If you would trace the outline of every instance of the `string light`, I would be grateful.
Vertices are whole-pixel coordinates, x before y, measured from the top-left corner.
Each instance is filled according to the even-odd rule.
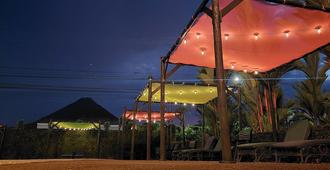
[[[244,69],[243,72],[246,73],[247,73],[247,69]]]
[[[286,38],[288,38],[290,34],[290,32],[291,31],[287,30],[283,32],[285,34]]]
[[[187,40],[185,39],[184,38],[183,42],[186,46],[187,43]]]
[[[185,106],[188,104],[184,103],[182,104]]]
[[[206,49],[204,48],[199,49],[201,50],[201,54],[204,55],[205,55],[206,51],[205,53]]]
[[[231,63],[231,69],[234,69],[235,67],[235,63]]]
[[[224,34],[225,41],[226,40],[230,39],[229,38],[229,34]]]
[[[260,73],[258,71],[254,71],[254,74],[257,75]]]
[[[256,41],[257,40],[259,39],[259,33],[254,33],[254,37]]]
[[[321,26],[317,26],[316,28],[315,26],[315,30],[316,30],[318,34],[321,34],[321,29],[322,27]]]
[[[179,103],[176,102],[173,104],[177,105]]]
[[[199,39],[200,39],[201,34],[200,33],[196,33],[196,38]]]
[[[192,104],[193,108],[195,105],[196,104]]]

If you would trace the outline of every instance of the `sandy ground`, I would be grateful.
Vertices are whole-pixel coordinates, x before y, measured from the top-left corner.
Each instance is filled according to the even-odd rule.
[[[226,163],[210,162],[184,161],[163,161],[165,162],[157,161],[132,161],[110,160],[74,159],[76,160],[0,160],[0,169],[3,170],[32,170],[58,170],[62,169],[67,170],[76,170],[87,169],[91,170],[95,169],[106,170],[211,170],[215,169],[220,170],[242,170],[240,169],[249,170],[324,170],[330,170],[330,164],[296,164],[292,163],[288,164],[282,163],[236,163],[230,164]]]

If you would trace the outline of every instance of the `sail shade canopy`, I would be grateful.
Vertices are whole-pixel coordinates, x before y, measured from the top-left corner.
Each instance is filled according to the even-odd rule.
[[[173,103],[194,104],[204,104],[216,98],[217,96],[217,90],[216,86],[191,85],[183,84],[176,84],[166,83],[165,86],[165,102],[168,103]],[[148,102],[148,88],[146,87],[142,92],[140,96],[137,99],[137,101],[142,102]],[[161,102],[160,101],[160,90],[158,90],[152,97],[152,102],[157,103]],[[158,88],[159,88],[160,84],[161,83],[152,83],[152,89],[153,91]]]
[[[253,72],[253,71],[264,72],[268,71],[297,59],[321,47],[329,44],[330,40],[330,14],[324,11],[307,9],[280,4],[271,3],[263,0],[245,0],[223,17],[221,26],[222,30],[223,53],[224,65],[225,69],[229,69],[238,71]],[[168,56],[170,63],[190,65],[204,67],[215,68],[214,46],[213,39],[212,19],[207,14],[201,14],[195,21],[192,27],[186,33],[174,51]],[[222,8],[228,5],[233,0],[221,0],[220,5]]]
[[[136,114],[136,120],[141,121],[147,121],[148,119],[148,112],[144,111],[137,111]],[[165,112],[164,117],[166,122],[167,121],[172,120],[176,118],[176,117],[180,115],[180,113],[176,112]],[[151,115],[151,120],[154,121],[160,121],[160,112],[152,112]],[[134,112],[135,111],[129,110],[125,112],[125,118],[131,120],[133,120],[133,116]]]

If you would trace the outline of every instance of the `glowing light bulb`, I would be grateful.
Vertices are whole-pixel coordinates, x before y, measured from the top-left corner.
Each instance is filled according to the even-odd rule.
[[[193,108],[195,105],[196,104],[192,104]]]
[[[173,104],[177,105],[179,103],[176,102]]]
[[[224,34],[224,39],[227,40],[229,39],[229,34]]]
[[[171,114],[174,116],[175,116],[175,113]]]
[[[201,54],[204,55],[206,54],[206,49],[204,48],[199,49],[201,50]]]
[[[234,69],[235,67],[235,65],[233,63],[231,66],[231,69]]]
[[[156,120],[153,120],[153,123],[156,123]]]
[[[287,39],[288,37],[289,39],[290,33],[290,32],[291,31],[287,30],[283,32]]]
[[[254,33],[254,37],[256,41],[257,40],[259,39],[259,33]]]
[[[321,34],[322,30],[321,29],[322,27],[321,26],[317,26],[316,28],[315,26],[315,30],[316,30],[318,34]]]
[[[185,106],[188,104],[184,103],[182,104]]]
[[[196,90],[194,90],[194,94],[197,94],[199,92]]]
[[[247,73],[247,69],[244,69],[243,72],[246,73]]]
[[[200,39],[201,34],[200,33],[196,33],[196,38],[199,39]]]
[[[257,75],[260,73],[258,71],[254,71],[254,74]]]
[[[236,83],[240,81],[240,79],[237,75],[234,79],[234,80]]]
[[[141,119],[137,120],[140,122],[141,122]]]
[[[185,39],[184,38],[183,42],[186,46],[187,43],[187,40]]]

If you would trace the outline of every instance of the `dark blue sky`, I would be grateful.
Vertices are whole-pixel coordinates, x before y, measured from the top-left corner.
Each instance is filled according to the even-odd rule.
[[[200,0],[60,0],[0,0],[0,122],[12,125],[18,120],[22,119],[27,122],[31,122],[83,97],[91,97],[115,115],[119,115],[125,106],[131,107],[135,98],[140,90],[146,85],[146,79],[149,74],[159,78],[159,63],[160,57],[166,54],[181,32],[199,4]],[[175,74],[174,79],[179,80],[188,80],[195,79],[197,68],[185,67]],[[284,81],[281,82],[289,97],[293,95],[292,88],[293,80]],[[286,77],[304,77],[300,72],[291,72]],[[76,88],[79,91],[71,91]],[[194,114],[191,108],[190,114]],[[58,89],[69,89],[64,91]],[[36,90],[42,88],[46,90]]]
[[[54,1],[48,0],[0,0],[0,83],[7,86],[36,87],[44,86],[48,89],[67,87],[81,87],[84,92],[14,89],[0,89],[0,123],[14,124],[18,119],[23,119],[27,122],[33,121],[83,97],[90,96],[111,112],[117,115],[121,113],[124,106],[132,105],[134,98],[145,85],[148,74],[152,74],[157,78],[159,74],[159,58],[167,53],[169,49],[181,32],[200,2],[196,0],[122,0],[118,1],[108,0],[58,0]],[[177,74],[177,78],[194,78],[194,68],[189,71],[185,69]],[[95,92],[89,88],[101,88],[112,92]]]

